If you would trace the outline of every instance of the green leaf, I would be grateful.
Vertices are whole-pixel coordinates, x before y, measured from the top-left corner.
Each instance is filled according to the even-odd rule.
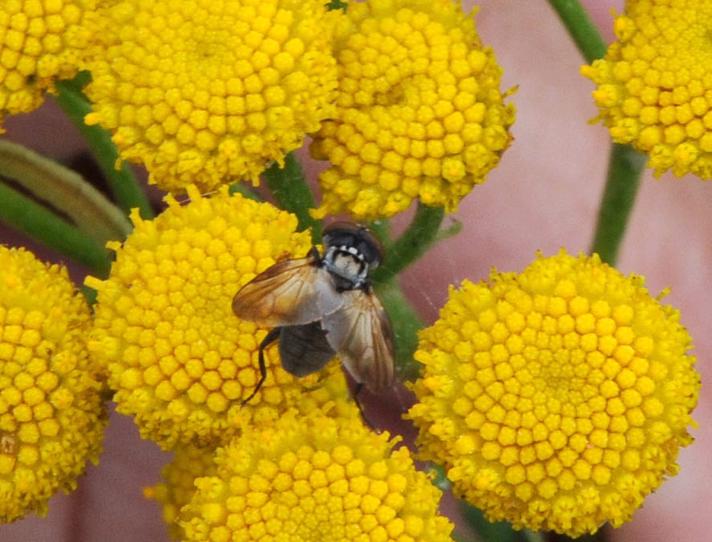
[[[4,183],[0,182],[0,221],[22,232],[65,255],[89,267],[93,273],[100,277],[107,277],[111,260],[109,252],[101,245],[75,227],[64,221],[51,211]]]
[[[36,200],[68,217],[78,229],[102,245],[111,240],[123,240],[131,230],[131,225],[126,216],[97,190],[77,173],[22,146],[6,140],[0,140],[0,176],[11,180],[31,194]]]
[[[245,197],[254,201],[263,201],[259,194],[253,190],[253,189],[242,182],[236,182],[231,184],[228,190],[229,194],[233,194],[238,193]]]
[[[462,231],[463,225],[461,221],[450,216],[450,224],[446,227],[439,230],[435,238],[434,243],[437,243],[444,240],[448,239],[457,235]]]

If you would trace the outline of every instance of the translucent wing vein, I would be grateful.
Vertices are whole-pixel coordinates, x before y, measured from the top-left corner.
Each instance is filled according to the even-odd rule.
[[[392,330],[387,314],[376,296],[368,294],[361,290],[352,290],[341,294],[346,300],[341,309],[323,318],[324,328],[328,330],[327,339],[332,348],[339,354],[345,366],[358,382],[363,382],[372,390],[377,391],[392,385],[394,377],[394,351]]]

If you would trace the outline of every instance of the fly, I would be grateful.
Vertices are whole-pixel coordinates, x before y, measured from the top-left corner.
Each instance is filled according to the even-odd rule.
[[[241,288],[234,297],[232,307],[236,316],[271,329],[260,344],[258,357],[260,378],[256,386],[242,404],[249,402],[259,390],[266,379],[265,347],[279,339],[279,351],[283,368],[297,377],[306,376],[323,368],[328,361],[338,354],[344,366],[357,383],[356,396],[364,385],[371,390],[379,391],[392,385],[394,378],[394,357],[393,334],[388,317],[369,280],[369,273],[379,265],[383,256],[380,244],[366,227],[346,222],[337,222],[326,227],[323,236],[324,256],[313,246],[305,258],[283,260],[274,264]]]

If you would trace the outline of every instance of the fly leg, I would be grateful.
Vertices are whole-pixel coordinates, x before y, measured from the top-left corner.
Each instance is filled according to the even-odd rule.
[[[266,365],[264,357],[264,349],[280,337],[281,327],[276,327],[269,331],[262,341],[259,346],[258,359],[259,364],[260,378],[252,392],[247,398],[242,401],[241,405],[244,405],[250,401],[257,393],[263,384],[266,378]]]

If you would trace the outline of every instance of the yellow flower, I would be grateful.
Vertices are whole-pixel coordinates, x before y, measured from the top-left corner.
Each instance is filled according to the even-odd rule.
[[[5,115],[29,112],[39,107],[43,100],[44,91],[53,88],[54,81],[73,77],[77,72],[96,25],[95,0],[3,0],[0,10],[0,134]]]
[[[241,401],[250,395],[258,380],[258,347],[266,332],[251,322],[237,320],[231,309],[232,298],[239,288],[282,257],[306,255],[311,245],[309,232],[296,233],[297,218],[267,203],[254,202],[237,194],[230,196],[225,186],[214,197],[202,198],[195,187],[187,187],[191,202],[184,206],[167,196],[168,209],[152,221],[143,221],[135,211],[132,216],[135,228],[123,245],[114,242],[109,247],[117,253],[108,280],[88,279],[86,284],[99,292],[89,349],[107,369],[119,412],[134,416],[142,436],[153,440],[166,450],[178,443],[215,446],[231,438],[245,422],[262,423],[276,418],[292,405],[304,411],[314,408],[333,408],[333,399],[346,397],[348,392],[338,363],[330,363],[323,383],[316,374],[299,380],[281,368],[276,347],[266,351],[268,377],[260,392],[244,407]]]
[[[456,492],[484,511],[491,520],[507,519],[518,528],[554,530],[574,537],[596,530],[606,520],[616,527],[626,521],[666,476],[677,473],[677,451],[693,440],[687,432],[700,384],[693,357],[687,354],[691,338],[680,323],[678,311],[650,296],[641,276],[626,277],[594,256],[573,257],[563,251],[548,259],[540,256],[520,274],[492,272],[489,283],[464,282],[459,290],[452,290],[436,324],[422,332],[416,357],[424,366],[423,376],[414,386],[419,401],[408,414],[420,428],[419,443],[426,458],[445,463]]]
[[[162,515],[164,522],[168,525],[170,537],[175,540],[181,540],[185,538],[183,531],[177,523],[179,513],[182,507],[188,503],[195,491],[194,482],[196,478],[206,476],[213,476],[216,470],[212,459],[216,451],[212,448],[200,448],[192,446],[181,446],[176,449],[173,460],[162,469],[161,474],[163,481],[155,486],[144,489],[144,497],[155,500],[162,506]]]
[[[416,197],[429,206],[444,206],[451,212],[475,184],[481,184],[511,140],[508,130],[514,119],[513,105],[504,105],[499,86],[501,71],[490,48],[483,47],[477,34],[472,14],[463,14],[460,5],[450,0],[372,0],[348,5],[347,18],[337,28],[335,48],[339,72],[339,84],[335,116],[324,122],[311,147],[313,157],[331,162],[331,166],[319,177],[324,199],[315,215],[321,217],[331,213],[347,212],[361,219],[388,217],[406,209]]]
[[[45,515],[49,498],[60,489],[70,491],[76,487],[76,478],[84,472],[87,460],[97,463],[106,417],[100,394],[102,388],[86,350],[85,335],[90,324],[90,312],[84,299],[76,293],[65,269],[57,265],[45,266],[26,250],[0,247],[0,523],[8,523],[30,512]]]
[[[101,27],[106,29],[102,45],[96,49],[89,65],[94,80],[85,90],[94,104],[94,112],[85,117],[88,124],[99,124],[112,131],[122,159],[145,164],[152,182],[167,190],[181,192],[192,182],[205,191],[240,178],[254,181],[272,160],[281,162],[285,153],[300,146],[306,133],[318,130],[320,121],[332,113],[336,82],[336,68],[331,49],[333,19],[341,15],[325,12],[322,0],[229,0],[157,1],[127,0],[103,9]]]
[[[196,479],[197,490],[188,506],[183,509],[180,522],[186,533],[185,541],[264,540],[288,540],[297,542],[364,541],[434,542],[450,540],[451,524],[447,519],[436,514],[440,493],[424,473],[416,471],[407,448],[403,446],[391,451],[396,442],[386,434],[376,434],[367,429],[359,419],[332,419],[321,416],[286,416],[273,427],[247,432],[216,453],[217,475]]]
[[[593,95],[600,112],[599,118],[608,126],[613,140],[619,143],[630,143],[650,156],[649,164],[658,174],[671,169],[676,176],[692,173],[704,179],[712,179],[712,111],[710,99],[712,92],[712,57],[709,52],[709,33],[712,26],[712,3],[704,0],[627,0],[625,14],[616,18],[615,29],[618,40],[610,46],[604,59],[594,61],[592,65],[582,67],[582,73],[598,86]]]

